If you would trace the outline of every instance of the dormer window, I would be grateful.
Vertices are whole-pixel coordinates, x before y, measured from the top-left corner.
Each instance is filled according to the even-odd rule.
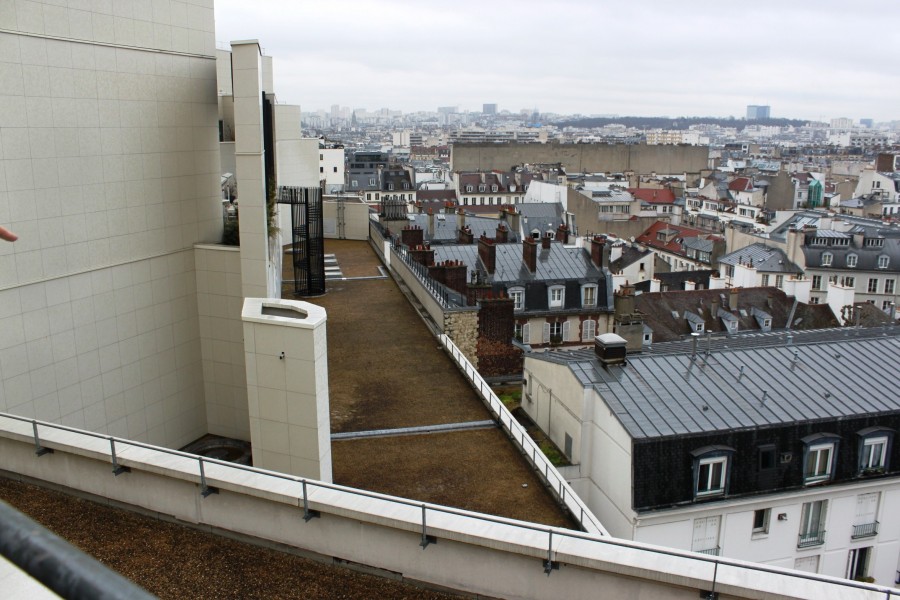
[[[597,292],[598,286],[596,285],[590,284],[582,287],[582,307],[592,307],[596,306],[597,302]]]
[[[484,185],[479,185],[478,191],[481,192],[485,192],[486,190],[486,186]]]
[[[871,475],[886,472],[889,467],[889,458],[894,430],[877,426],[864,429],[858,432],[859,438],[859,475]]]
[[[564,301],[564,286],[554,286],[549,288],[548,297],[548,303],[550,308],[559,308],[563,307]]]
[[[829,252],[824,252],[821,257],[821,264],[824,268],[832,265],[833,258],[833,254]]]
[[[394,190],[394,184],[392,183],[388,183],[388,190]]]
[[[509,291],[509,297],[513,300],[514,306],[514,311],[520,311],[524,309],[524,288],[511,288]]]
[[[491,187],[491,191],[493,192],[497,192],[498,190],[498,186],[496,185],[492,185]]]
[[[857,266],[858,256],[855,254],[851,254],[847,256],[846,261],[846,266],[849,268],[854,268]]]
[[[833,478],[839,438],[836,434],[818,433],[803,438],[804,446],[804,466],[803,470],[804,484],[813,484],[828,481]]]
[[[877,259],[877,269],[887,269],[889,264],[890,258],[886,255],[880,255]]]
[[[694,458],[693,462],[694,494],[697,499],[705,497],[717,496],[727,494],[731,457],[734,451],[731,447],[723,446],[706,446],[691,453]]]
[[[470,193],[473,192],[473,186],[471,185],[467,185],[466,188],[466,192]]]

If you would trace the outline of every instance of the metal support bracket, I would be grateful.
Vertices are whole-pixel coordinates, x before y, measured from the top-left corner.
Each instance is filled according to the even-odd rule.
[[[54,451],[50,448],[42,447],[39,439],[37,422],[32,419],[33,430],[33,434],[35,446],[35,453],[38,457],[42,456],[46,454],[52,454]]]
[[[309,507],[307,489],[307,484],[306,479],[302,481],[303,498],[304,514],[303,518],[305,522],[308,522],[314,518],[320,517],[320,512],[315,510],[311,510]]]
[[[208,486],[205,475],[205,471],[202,458],[198,459],[200,469],[201,485],[201,496],[205,498],[213,494],[218,494],[219,492],[218,488]]]
[[[436,536],[429,535],[427,534],[426,515],[426,507],[424,504],[421,506],[422,510],[422,529],[421,540],[419,545],[424,549],[430,544],[436,544],[437,540]]]
[[[115,447],[115,441],[113,437],[109,437],[111,456],[113,470],[112,471],[115,477],[123,473],[129,472],[132,470],[128,467],[124,466],[118,464],[116,452]]]
[[[549,531],[548,550],[547,559],[543,561],[544,567],[544,572],[548,577],[553,570],[559,570],[559,562],[552,560],[552,546],[553,530]]]

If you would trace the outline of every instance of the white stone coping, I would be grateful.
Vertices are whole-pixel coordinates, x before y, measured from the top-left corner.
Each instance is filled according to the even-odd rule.
[[[314,329],[326,322],[327,316],[325,309],[321,307],[307,302],[273,298],[245,298],[241,315],[243,321],[308,329]],[[297,312],[298,317],[294,318],[263,314],[263,307],[270,307]]]
[[[196,249],[210,250],[221,251],[240,252],[240,246],[220,244],[201,243],[197,243],[192,246]]]
[[[707,590],[715,577],[716,591],[738,597],[767,599],[806,598],[818,600],[849,600],[884,597],[884,588],[851,583],[837,578],[818,575],[810,577],[791,570],[730,559],[703,557],[684,551],[668,549],[637,542],[610,538],[410,500],[306,479],[309,509],[361,522],[421,534],[423,507],[426,515],[426,533],[430,536],[545,560],[550,549],[552,561],[679,587]],[[303,508],[303,478],[203,459],[206,485],[234,493]],[[132,469],[199,484],[199,457],[177,454],[173,451],[114,438],[118,464]],[[110,437],[39,422],[40,443],[55,450],[110,463]],[[0,437],[33,445],[32,421],[21,421],[0,413]]]

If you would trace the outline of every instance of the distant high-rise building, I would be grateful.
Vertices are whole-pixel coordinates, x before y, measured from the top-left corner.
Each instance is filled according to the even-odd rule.
[[[770,118],[770,106],[766,105],[747,105],[746,120],[764,120]]]
[[[845,117],[839,118],[832,118],[830,124],[832,129],[844,129],[848,130],[853,128],[853,120],[849,118]]]
[[[861,126],[868,128],[873,128],[874,124],[874,120],[870,118],[861,118],[859,121]]]
[[[442,107],[438,107],[437,112],[441,114],[447,115],[457,113],[459,112],[457,106],[446,106]]]
[[[483,104],[483,114],[488,115],[493,115],[497,114],[497,104],[493,103],[487,104]]]

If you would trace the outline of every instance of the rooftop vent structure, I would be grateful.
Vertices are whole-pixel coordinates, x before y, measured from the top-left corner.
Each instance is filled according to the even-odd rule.
[[[626,361],[626,340],[622,337],[616,334],[610,333],[595,336],[595,352],[601,364],[608,368],[610,365],[624,365]]]

